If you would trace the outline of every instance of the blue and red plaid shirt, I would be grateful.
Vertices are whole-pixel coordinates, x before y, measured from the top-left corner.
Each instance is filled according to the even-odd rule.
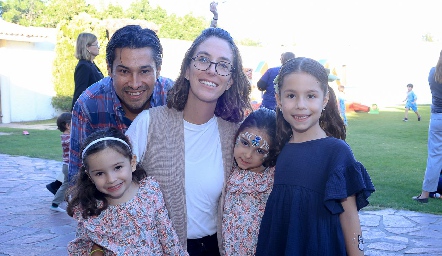
[[[82,164],[81,162],[80,149],[82,142],[92,133],[97,130],[111,127],[115,127],[125,133],[132,121],[125,117],[125,113],[119,99],[116,94],[111,77],[106,77],[87,88],[81,95],[76,102],[73,109],[72,114],[71,135],[69,161],[69,173],[68,177],[70,182],[73,183],[73,178],[77,173]],[[167,92],[172,87],[174,83],[170,78],[158,77],[157,81],[155,85],[151,99],[151,107],[161,106],[166,104]]]

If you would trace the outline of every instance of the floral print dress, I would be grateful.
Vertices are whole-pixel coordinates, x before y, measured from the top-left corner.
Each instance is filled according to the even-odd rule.
[[[179,241],[176,233],[172,226],[159,185],[152,177],[147,177],[141,181],[137,195],[132,199],[127,202],[114,206],[110,206],[99,215],[86,218],[82,218],[81,211],[79,207],[75,210],[74,217],[78,222],[76,238],[68,244],[68,249],[69,255],[73,255],[84,256],[89,254],[94,243],[99,245],[104,248],[106,256],[111,255],[189,255],[183,249]]]
[[[274,167],[268,168],[263,173],[257,173],[247,170],[241,170],[236,166],[233,171],[227,182],[222,224],[222,231],[223,245],[226,256],[233,255],[254,255],[261,221],[265,208],[267,200],[272,189],[274,180]]]

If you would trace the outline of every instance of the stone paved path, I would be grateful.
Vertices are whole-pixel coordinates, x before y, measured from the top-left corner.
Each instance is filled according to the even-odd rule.
[[[67,214],[55,212],[48,209],[54,196],[46,190],[45,185],[54,180],[57,174],[61,169],[61,162],[25,157],[17,157],[1,154],[0,155],[0,256],[20,256],[24,255],[59,256],[67,255],[66,248],[67,243],[75,237],[75,222]],[[365,255],[381,256],[404,255],[442,255],[442,216],[406,211],[399,211],[391,209],[387,209],[379,211],[361,211],[360,216],[365,242]]]

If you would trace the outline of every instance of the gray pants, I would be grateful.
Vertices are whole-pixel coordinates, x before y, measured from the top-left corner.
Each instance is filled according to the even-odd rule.
[[[438,185],[440,173],[442,166],[442,113],[431,113],[428,135],[428,155],[425,175],[422,188],[424,191],[431,192],[436,191]]]
[[[64,200],[65,198],[65,193],[68,187],[69,187],[68,176],[68,165],[64,163],[62,169],[62,171],[64,175],[64,180],[61,186],[57,191],[52,202],[54,204],[60,205]]]

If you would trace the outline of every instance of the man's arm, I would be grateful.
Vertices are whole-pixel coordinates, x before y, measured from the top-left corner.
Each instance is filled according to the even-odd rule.
[[[267,81],[269,76],[269,72],[267,70],[258,82],[257,81],[257,86],[260,91],[266,91],[267,87]]]

